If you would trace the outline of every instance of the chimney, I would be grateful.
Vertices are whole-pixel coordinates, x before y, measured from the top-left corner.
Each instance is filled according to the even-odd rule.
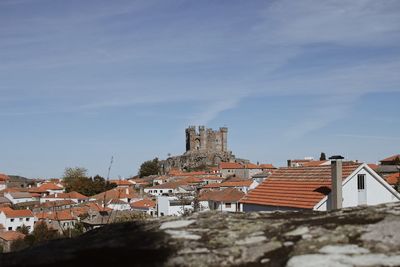
[[[329,158],[331,161],[331,181],[332,185],[331,196],[331,209],[333,210],[342,208],[342,200],[343,202],[342,195],[342,160],[345,158],[339,155],[336,155]]]
[[[292,161],[291,160],[287,160],[287,167],[292,167]]]

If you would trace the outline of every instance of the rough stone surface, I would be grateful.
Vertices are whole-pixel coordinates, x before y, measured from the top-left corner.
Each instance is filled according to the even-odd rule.
[[[399,232],[400,212],[400,203],[368,207],[361,207],[330,212],[317,212],[307,211],[301,212],[245,213],[239,214],[217,213],[199,213],[186,218],[164,218],[159,220],[111,225],[101,229],[97,229],[75,239],[59,240],[20,252],[0,255],[0,266],[103,266],[111,264],[121,266],[128,262],[130,266],[325,266],[400,266],[400,236]]]

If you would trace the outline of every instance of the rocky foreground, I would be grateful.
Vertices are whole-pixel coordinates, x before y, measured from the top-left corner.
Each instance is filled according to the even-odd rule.
[[[121,266],[326,266],[400,266],[400,203],[368,207],[362,207],[325,213],[315,212],[287,212],[234,214],[220,213],[202,213],[183,218],[165,218],[158,220],[110,225],[87,233],[75,239],[59,240],[20,252],[0,255],[0,266],[104,266],[108,265]]]

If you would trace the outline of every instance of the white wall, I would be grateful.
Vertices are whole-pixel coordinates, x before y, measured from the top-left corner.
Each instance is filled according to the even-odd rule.
[[[5,228],[6,231],[10,230],[16,231],[18,227],[22,227],[22,225],[29,227],[29,232],[32,232],[33,230],[34,223],[35,219],[34,217],[23,217],[11,218],[7,218],[3,212],[0,212],[0,224],[2,224]]]
[[[364,167],[357,172],[349,178],[344,181],[343,186],[343,208],[350,207],[359,206],[358,197],[358,174],[365,174],[365,178],[366,202],[367,205],[374,205],[391,202],[400,201],[393,193],[389,191],[391,186],[386,183],[382,178],[376,178],[377,174],[373,175],[372,172],[374,171],[368,169]],[[317,205],[313,208],[320,211],[327,211],[327,204],[330,208],[330,193],[327,199],[321,206]]]
[[[184,209],[193,210],[193,206],[191,205],[178,205],[174,206],[170,205],[170,201],[172,200],[176,200],[176,198],[165,196],[158,196],[157,199],[157,214],[159,217],[162,216],[180,216],[184,213]]]

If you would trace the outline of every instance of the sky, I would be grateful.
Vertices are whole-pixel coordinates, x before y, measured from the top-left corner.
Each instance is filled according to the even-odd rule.
[[[341,154],[346,158],[375,163],[385,157],[400,153],[400,1],[350,0],[346,1],[292,0],[261,1],[211,0],[194,1],[190,0],[115,0],[0,0],[0,172],[34,178],[60,177],[66,167],[86,167],[90,175],[107,175],[110,159],[114,158],[109,178],[126,178],[136,174],[141,163],[155,157],[166,158],[168,154],[179,155],[185,151],[185,128],[190,125],[204,125],[209,128],[228,127],[228,147],[238,157],[283,167],[288,159],[311,157],[318,158],[322,151],[329,155]]]

